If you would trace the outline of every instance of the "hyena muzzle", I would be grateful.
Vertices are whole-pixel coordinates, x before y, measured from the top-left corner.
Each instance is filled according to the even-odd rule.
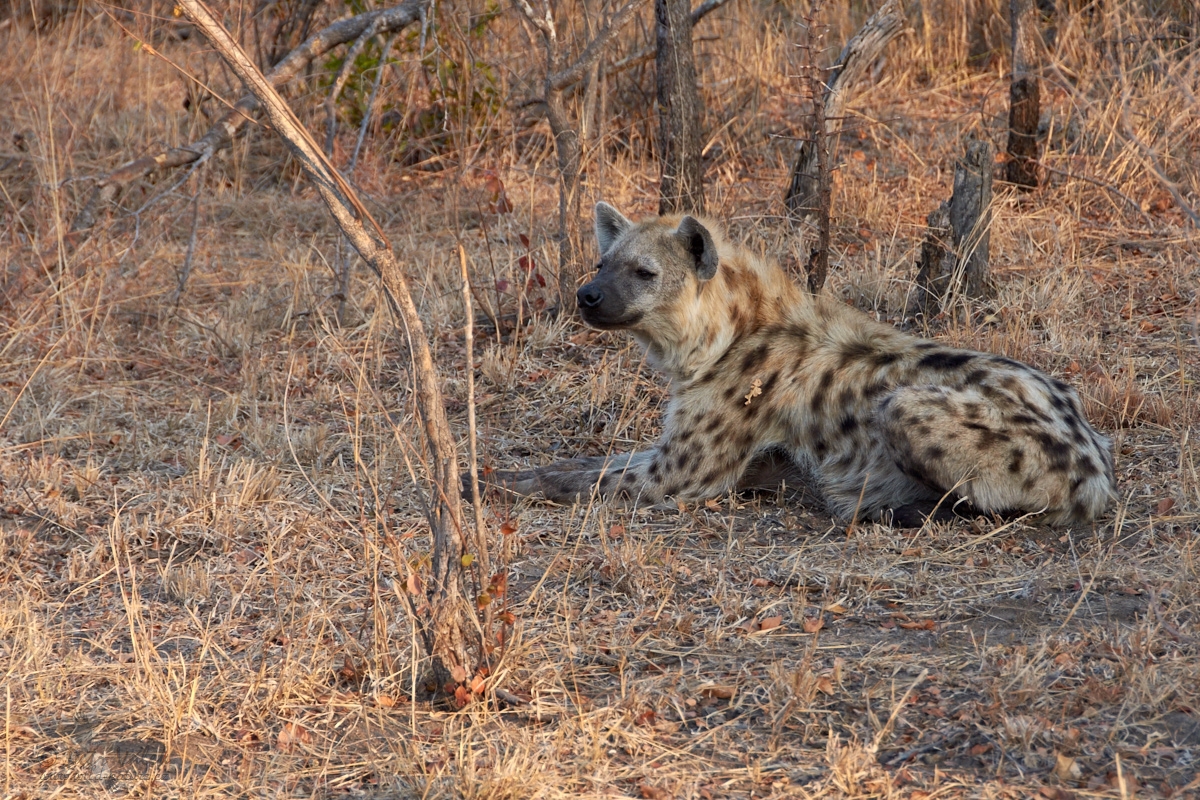
[[[591,496],[623,496],[639,503],[710,498],[738,488],[749,467],[766,453],[783,453],[810,474],[832,512],[840,518],[885,519],[912,525],[931,512],[1037,514],[1048,524],[1086,523],[1106,511],[1115,495],[1111,442],[1086,421],[1074,389],[1034,368],[1005,357],[949,347],[901,332],[826,296],[813,297],[796,286],[776,264],[726,242],[716,224],[690,216],[667,216],[634,223],[602,202],[595,210],[595,228],[602,255],[595,278],[578,290],[579,313],[591,328],[627,330],[645,347],[649,361],[670,378],[671,396],[662,437],[652,449],[630,454],[569,459],[535,469],[493,473],[489,481],[510,492],[567,503]]]

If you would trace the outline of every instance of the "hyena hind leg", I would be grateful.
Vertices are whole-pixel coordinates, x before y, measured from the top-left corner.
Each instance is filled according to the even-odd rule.
[[[893,462],[908,478],[966,501],[977,512],[1006,515],[1045,512],[1044,521],[1052,523],[1088,521],[1106,508],[1108,498],[1099,483],[1103,482],[1103,467],[1093,447],[1073,445],[1067,442],[1067,431],[1056,428],[1049,413],[1040,421],[1014,423],[1012,411],[1007,413],[975,387],[916,386],[898,389],[881,404],[876,421]]]

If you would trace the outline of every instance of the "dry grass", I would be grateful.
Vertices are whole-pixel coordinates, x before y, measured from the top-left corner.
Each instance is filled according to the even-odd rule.
[[[36,31],[21,18],[1,28],[0,106],[6,109],[0,152],[0,532],[0,663],[5,721],[1,775],[6,796],[729,797],[1194,797],[1200,768],[1200,474],[1197,470],[1198,278],[1195,231],[1180,203],[1200,207],[1200,73],[1195,10],[1176,2],[1082,5],[1057,21],[1046,91],[1048,185],[1029,197],[1002,196],[992,242],[997,294],[984,315],[947,315],[935,333],[952,341],[1019,356],[1079,385],[1093,419],[1117,440],[1120,506],[1093,530],[1049,530],[981,521],[912,531],[839,528],[801,492],[729,499],[672,513],[521,505],[487,510],[515,624],[489,682],[531,701],[512,710],[479,701],[458,712],[427,704],[412,668],[419,650],[398,593],[429,545],[404,458],[411,412],[405,352],[367,274],[356,274],[345,324],[336,325],[337,244],[327,215],[270,137],[256,131],[202,172],[194,272],[177,308],[170,303],[189,242],[191,184],[135,216],[122,213],[82,244],[65,237],[88,181],[159,142],[182,144],[206,127],[178,72],[124,36],[98,6],[82,5]],[[441,134],[416,125],[434,84],[407,40],[383,92],[409,120],[371,138],[356,173],[416,285],[459,432],[467,419],[458,244],[468,252],[478,309],[502,320],[476,333],[481,446],[487,466],[507,467],[646,445],[656,434],[664,391],[629,341],[544,314],[550,291],[526,279],[522,256],[553,281],[554,173],[546,126],[510,110],[536,77],[515,12],[504,6],[488,37],[471,36],[463,21],[483,3],[443,4],[431,47],[492,66],[497,105],[453,112],[470,123]],[[1006,114],[1002,24],[972,28],[962,8],[1007,6],[930,2],[859,100],[841,146],[830,290],[883,319],[898,319],[926,213],[949,192],[952,162],[966,133],[1002,140]],[[778,215],[800,109],[795,106],[789,10],[740,0],[703,24],[699,49],[708,111],[710,206],[737,234],[784,255],[807,249]],[[613,78],[585,189],[637,214],[655,207],[649,67]],[[166,4],[122,23],[228,98],[226,76],[190,41],[177,41]],[[295,104],[317,124],[322,94],[316,83],[293,87]],[[486,169],[500,179],[515,210],[494,215]],[[830,35],[840,41],[867,11],[852,3]],[[165,181],[126,194],[125,211],[137,210]],[[468,89],[486,84],[481,67],[451,76]],[[635,52],[644,41],[646,16],[622,51]]]

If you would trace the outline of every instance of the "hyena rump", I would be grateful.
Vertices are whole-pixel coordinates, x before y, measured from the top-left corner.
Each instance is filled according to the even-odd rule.
[[[1106,510],[1115,494],[1110,440],[1085,422],[1077,395],[1068,385],[1007,357],[948,347],[903,333],[833,299],[811,296],[792,283],[779,267],[725,241],[718,227],[690,216],[667,216],[634,224],[606,203],[595,210],[595,227],[602,255],[597,276],[576,295],[583,320],[592,328],[628,330],[647,350],[648,360],[670,378],[671,397],[662,439],[652,449],[627,455],[571,459],[533,470],[493,474],[493,480],[515,493],[568,502],[596,491],[602,496],[625,495],[641,502],[711,498],[734,489],[756,455],[780,450],[811,471],[832,512],[839,517],[915,519],[937,507],[1000,513],[1042,512],[1050,524],[1088,522]]]

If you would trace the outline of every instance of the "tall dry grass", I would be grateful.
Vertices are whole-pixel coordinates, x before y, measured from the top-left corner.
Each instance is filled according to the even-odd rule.
[[[428,548],[400,443],[411,426],[405,354],[369,276],[356,271],[340,326],[335,229],[270,133],[258,126],[171,194],[171,175],[130,187],[116,212],[85,240],[68,233],[94,177],[156,147],[191,142],[239,88],[162,2],[127,6],[12,4],[1,22],[0,275],[0,667],[5,719],[2,776],[6,796],[331,796],[952,797],[1187,796],[1195,791],[1200,732],[1195,674],[1200,476],[1196,468],[1197,279],[1194,211],[1200,206],[1197,14],[1186,2],[1059,3],[1044,75],[1046,185],[1030,196],[1000,195],[992,240],[995,295],[981,315],[948,314],[932,331],[952,341],[1021,357],[1079,385],[1093,420],[1116,438],[1121,503],[1094,531],[960,524],[910,532],[870,525],[849,535],[799,491],[730,499],[673,513],[515,504],[486,510],[509,589],[495,601],[516,618],[488,683],[529,701],[513,709],[482,701],[457,712],[425,702],[415,635],[398,597]],[[545,313],[553,284],[555,179],[549,128],[519,102],[538,86],[535,42],[512,8],[480,2],[441,4],[422,51],[416,34],[399,41],[355,178],[408,266],[460,432],[467,408],[458,245],[467,252],[480,324],[475,368],[484,464],[497,468],[644,446],[655,437],[664,390],[627,340]],[[900,321],[927,212],[949,193],[953,161],[968,134],[1003,142],[1007,115],[1005,3],[914,2],[905,34],[855,101],[839,150],[830,290],[881,319]],[[808,246],[782,217],[782,192],[803,114],[791,41],[801,7],[737,0],[698,26],[711,211],[758,248],[797,259]],[[603,197],[635,215],[655,209],[653,73],[649,63],[607,78],[588,140],[584,202]],[[301,116],[320,130],[327,63],[287,91]],[[267,43],[277,7],[224,6],[242,41]],[[825,7],[831,55],[871,9],[858,2]],[[586,35],[603,3],[560,4],[567,41]],[[642,52],[654,33],[648,9],[619,41],[613,60]],[[352,150],[362,92],[340,105],[339,164]],[[191,238],[193,195],[199,200],[191,276],[173,303]],[[495,214],[499,184],[513,211]]]

